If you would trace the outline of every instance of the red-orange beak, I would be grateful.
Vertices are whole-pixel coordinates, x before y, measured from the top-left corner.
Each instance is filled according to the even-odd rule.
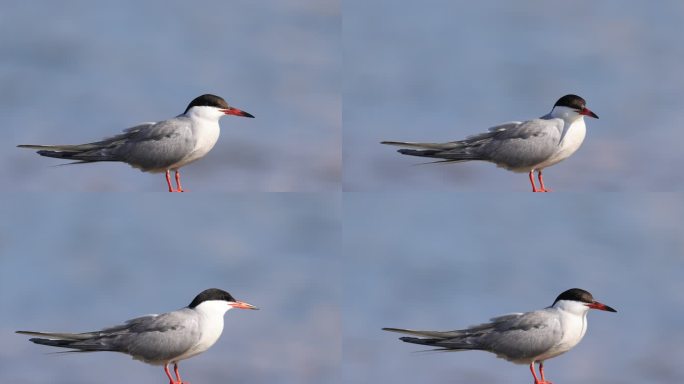
[[[229,108],[220,110],[226,115],[233,115],[245,117],[254,118],[254,116],[250,114],[239,109],[233,107],[229,107]]]
[[[590,117],[592,117],[598,119],[599,117],[593,112],[589,109],[585,107],[585,108],[580,111],[580,114],[583,115]]]
[[[594,302],[586,304],[584,304],[590,308],[604,311],[613,312],[617,312],[616,310],[606,305],[596,301],[594,301]]]
[[[252,305],[245,302],[237,301],[228,304],[234,308],[245,309],[258,310],[258,308]]]

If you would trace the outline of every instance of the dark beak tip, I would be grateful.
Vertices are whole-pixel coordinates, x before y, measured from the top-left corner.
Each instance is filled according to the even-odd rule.
[[[599,119],[598,115],[594,113],[594,112],[587,108],[584,108],[580,113],[580,114],[585,116],[594,118]]]
[[[603,310],[608,312],[612,312],[616,313],[618,311],[613,308],[609,306],[604,304],[602,309]]]
[[[255,117],[251,114],[247,112],[240,110],[236,110],[237,113],[232,113],[235,115],[242,117],[254,118]]]

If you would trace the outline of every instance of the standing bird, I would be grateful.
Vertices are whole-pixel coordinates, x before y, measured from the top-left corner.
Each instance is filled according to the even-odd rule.
[[[168,120],[144,123],[124,130],[122,134],[96,142],[74,145],[18,145],[22,148],[38,149],[37,153],[44,156],[78,161],[71,164],[107,161],[124,162],[144,172],[165,173],[169,192],[183,192],[180,180],[180,168],[205,156],[214,146],[220,134],[219,119],[225,115],[234,115],[253,118],[253,115],[230,106],[221,97],[205,93],[191,101],[184,113]],[[177,189],[172,188],[170,172],[174,170]]]
[[[537,119],[521,122],[517,121],[509,122],[490,128],[487,132],[468,137],[464,140],[442,143],[424,143],[383,141],[382,144],[410,147],[419,149],[399,149],[399,154],[444,159],[436,163],[459,162],[474,160],[482,160],[494,163],[498,166],[516,172],[528,172],[533,192],[551,192],[544,186],[542,170],[565,159],[579,149],[585,137],[586,131],[584,116],[598,118],[598,116],[586,107],[584,98],[570,94],[562,97],[556,102],[550,113]],[[537,171],[540,187],[535,186],[534,171]]]
[[[152,365],[162,365],[171,384],[184,384],[178,372],[178,362],[206,351],[217,341],[223,331],[223,317],[225,312],[233,308],[248,309],[259,309],[250,304],[236,300],[228,292],[218,289],[207,289],[197,295],[187,307],[174,311],[158,315],[149,315],[128,320],[124,324],[92,332],[78,333],[52,333],[28,331],[17,331],[17,333],[39,337],[30,339],[33,343],[64,348],[73,349],[78,352],[111,351],[125,353],[136,359]],[[175,380],[170,374],[168,364],[174,364]]]
[[[574,288],[561,293],[550,307],[530,312],[510,314],[493,318],[489,322],[461,330],[447,331],[421,331],[392,328],[383,328],[383,330],[413,335],[421,337],[403,337],[399,340],[410,343],[433,346],[445,351],[481,350],[493,353],[499,357],[517,364],[529,364],[535,384],[552,384],[544,378],[544,361],[567,352],[580,342],[587,329],[587,312],[591,309],[613,312],[618,311],[593,299],[593,295],[582,289]],[[535,362],[539,363],[540,380],[535,373]]]

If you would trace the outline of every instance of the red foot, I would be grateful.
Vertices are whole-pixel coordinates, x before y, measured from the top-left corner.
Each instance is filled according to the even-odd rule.
[[[180,174],[178,170],[176,170],[175,173],[175,177],[177,188],[176,192],[184,192],[183,187],[182,189],[180,178]]]
[[[535,183],[534,176],[534,171],[530,171],[529,174],[529,179],[532,186],[532,192],[552,192],[552,190],[545,187],[541,171],[538,171],[538,177],[540,186],[538,189]]]
[[[542,174],[542,170],[538,171],[538,177],[540,185],[540,192],[552,192],[552,190],[545,187]],[[551,384],[548,382],[544,384]],[[543,384],[545,383],[541,383]]]
[[[539,381],[539,384],[553,384],[549,381],[546,381],[544,373],[544,366],[543,361],[539,363],[539,370],[541,378],[541,381]],[[537,379],[535,375],[535,377],[535,382]]]
[[[178,363],[174,364],[174,372],[177,380],[176,384],[191,384],[188,382],[186,382],[181,379],[178,368]]]
[[[169,169],[166,172],[166,179],[168,187],[168,192],[185,192],[180,183],[180,175],[178,171],[175,172],[175,176],[177,188],[175,190],[172,185]],[[180,384],[180,382],[178,383],[173,383],[176,384]]]
[[[540,368],[539,368],[541,379],[538,378],[535,372],[534,367],[535,362],[530,363],[530,370],[533,376],[534,380],[534,384],[553,384],[549,381],[545,381],[543,363],[544,362],[540,362]]]

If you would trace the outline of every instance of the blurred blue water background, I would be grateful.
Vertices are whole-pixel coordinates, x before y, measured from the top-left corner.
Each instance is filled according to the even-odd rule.
[[[233,105],[255,115],[255,120],[224,116],[220,141],[205,159],[185,168],[183,179],[189,191],[323,191],[339,189],[341,166],[341,117],[340,72],[341,68],[340,5],[335,0],[239,1],[138,1],[96,2],[80,0],[4,1],[0,15],[0,117],[1,121],[0,178],[7,181],[4,190],[27,191],[165,191],[163,176],[144,174],[123,164],[102,164],[51,168],[63,160],[40,158],[30,151],[14,148],[18,144],[56,144],[89,142],[113,135],[140,122],[161,120],[181,114],[193,98],[204,93],[217,93]]]
[[[381,327],[450,330],[480,323],[496,315],[533,310],[551,305],[560,292],[573,287],[588,289],[597,300],[617,308],[618,313],[592,311],[588,316],[588,332],[577,348],[545,363],[547,378],[556,383],[672,383],[684,380],[684,329],[684,237],[684,201],[679,194],[637,194],[567,195],[572,199],[551,195],[539,200],[536,196],[508,198],[499,194],[397,193],[393,194],[347,193],[344,197],[344,284],[342,300],[343,328],[343,363],[340,383],[532,383],[528,367],[509,363],[485,352],[417,353],[428,348],[401,342],[398,334],[380,331]]]
[[[135,316],[169,311],[188,305],[197,293],[208,287],[224,288],[240,299],[260,307],[259,311],[231,311],[226,314],[223,337],[207,352],[181,363],[182,377],[194,383],[320,383],[332,381],[340,364],[341,349],[340,300],[340,196],[313,194],[233,194],[189,202],[145,193],[134,200],[107,195],[54,196],[5,194],[2,198],[12,203],[0,205],[0,382],[18,384],[41,383],[163,383],[166,379],[161,367],[149,366],[117,353],[53,354],[57,349],[31,344],[26,336],[14,334],[15,330],[89,331],[116,324]]]
[[[6,194],[0,213],[0,321],[0,380],[11,383],[160,381],[162,371],[117,354],[52,355],[49,348],[34,345],[13,332],[18,329],[91,330],[146,313],[168,311],[185,305],[202,289],[214,286],[230,290],[236,297],[263,307],[259,312],[232,311],[227,314],[225,335],[210,351],[183,364],[184,374],[195,382],[297,383],[432,382],[529,382],[529,371],[484,353],[416,354],[422,348],[398,342],[396,335],[379,331],[385,326],[450,329],[474,324],[504,313],[537,309],[551,304],[558,293],[570,287],[586,288],[600,300],[618,309],[618,313],[591,312],[588,335],[576,349],[547,363],[549,377],[557,382],[660,383],[681,381],[684,371],[679,363],[684,356],[684,283],[681,278],[684,267],[684,201],[679,194],[627,194],[519,196],[425,193],[344,193],[340,210],[340,195],[296,194],[225,195],[190,202],[145,194],[134,200],[102,195],[55,196]]]
[[[402,157],[380,140],[455,140],[501,122],[544,115],[559,96],[571,92],[582,95],[601,120],[589,120],[587,141],[575,156],[546,172],[547,183],[558,191],[681,191],[683,79],[679,74],[684,53],[679,34],[684,8],[682,1],[473,2],[430,0],[418,4],[404,1],[304,1],[102,2],[5,2],[0,17],[0,114],[6,127],[0,131],[0,174],[6,191],[165,191],[163,178],[116,164],[50,167],[61,162],[14,148],[19,143],[66,143],[100,139],[136,123],[175,116],[199,93],[214,92],[257,119],[223,118],[221,139],[207,158],[184,169],[184,183],[190,191],[338,191],[344,156],[344,189],[401,193],[213,195],[190,201],[146,194],[133,198],[4,193],[0,215],[0,382],[20,383],[162,382],[161,370],[116,354],[53,355],[13,333],[16,329],[89,330],[147,313],[184,307],[202,289],[216,285],[263,309],[258,312],[228,312],[224,337],[208,352],[181,365],[190,382],[299,383],[530,382],[529,371],[484,353],[424,354],[379,329],[386,326],[450,329],[477,323],[497,314],[546,307],[563,290],[578,285],[620,312],[590,314],[588,335],[577,349],[547,363],[549,378],[556,382],[654,383],[682,381],[684,289],[684,198],[674,194],[573,194],[538,198],[495,194],[443,194],[430,191],[528,191],[527,178],[484,163],[414,167],[420,160]]]
[[[549,187],[561,191],[683,191],[684,183],[679,167],[684,161],[681,145],[684,138],[684,78],[681,74],[684,50],[681,38],[684,2],[677,0],[652,2],[639,0],[575,1],[465,1],[429,0],[418,3],[402,0],[349,0],[342,2],[344,59],[343,114],[343,177],[345,190],[366,191],[415,190],[439,190],[477,191],[487,190],[528,191],[527,176],[506,172],[484,162],[413,167],[423,159],[398,155],[395,148],[378,144],[383,140],[422,141],[453,141],[507,121],[528,119],[547,114],[557,99],[568,92],[581,95],[601,119],[589,119],[586,142],[574,156],[546,172]]]

